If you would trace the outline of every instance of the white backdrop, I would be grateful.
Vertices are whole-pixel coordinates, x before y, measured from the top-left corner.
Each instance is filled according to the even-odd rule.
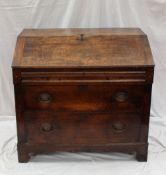
[[[11,64],[17,36],[23,28],[72,28],[79,27],[83,28],[88,27],[92,28],[101,27],[140,27],[148,36],[154,57],[155,65],[155,74],[152,95],[151,119],[150,142],[153,149],[162,152],[166,146],[166,131],[164,130],[166,127],[166,0],[0,0],[0,116],[1,120],[0,124],[2,129],[1,133],[6,132],[6,128],[12,128],[7,141],[7,135],[0,134],[2,135],[4,140],[4,144],[0,145],[3,149],[8,150],[8,147],[3,146],[7,143],[16,143],[16,137],[14,120],[15,121],[14,99],[12,79]],[[9,123],[8,119],[13,120],[13,124]],[[0,160],[0,165],[4,165],[5,170],[5,165]],[[11,114],[12,117],[3,117]],[[9,153],[4,154],[0,154],[0,156],[4,156]],[[15,146],[11,146],[15,151]],[[159,145],[156,147],[152,146]],[[5,156],[4,160],[6,160]],[[164,160],[166,160],[165,156]]]
[[[154,57],[155,65],[156,63],[152,100],[152,110],[151,114],[154,116],[166,119],[166,89],[166,82],[165,78],[166,72],[166,0],[99,0],[13,0],[0,0],[0,115],[14,115],[14,100],[12,78],[11,65],[16,39],[17,36],[23,28],[62,28],[71,27],[69,28],[78,27],[139,27],[148,35]]]
[[[154,116],[166,119],[166,82],[165,78],[166,72],[166,0],[99,0],[13,0],[0,0],[0,115],[14,115],[14,100],[12,78],[11,65],[16,39],[17,36],[23,28],[62,28],[71,27],[69,28],[78,27],[139,27],[148,35],[154,57],[155,65],[156,63],[152,100],[152,107],[151,114]]]

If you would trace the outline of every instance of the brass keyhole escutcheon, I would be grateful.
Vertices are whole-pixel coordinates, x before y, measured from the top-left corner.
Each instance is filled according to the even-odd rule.
[[[126,124],[122,122],[114,122],[112,125],[113,130],[116,132],[122,132],[126,130],[127,128]]]
[[[41,130],[45,132],[48,132],[53,130],[53,126],[49,123],[43,123],[41,127]]]
[[[114,97],[116,101],[121,102],[123,102],[127,100],[128,98],[128,93],[124,91],[119,91],[121,92],[117,92]]]
[[[48,93],[41,93],[39,96],[39,100],[38,98],[39,102],[44,103],[50,103],[52,99],[51,95]]]

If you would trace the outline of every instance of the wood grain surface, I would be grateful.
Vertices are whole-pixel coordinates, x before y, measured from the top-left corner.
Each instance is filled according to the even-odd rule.
[[[151,92],[153,80],[154,66],[150,46],[147,37],[140,29],[113,28],[111,29],[25,29],[18,37],[12,66],[13,70],[13,79],[15,92],[16,112],[18,142],[17,146],[19,162],[26,162],[30,159],[31,155],[47,153],[59,151],[71,151],[106,152],[117,151],[129,153],[135,151],[137,160],[142,161],[147,161],[148,149],[148,138],[151,96]]]
[[[55,67],[76,67],[74,68],[83,67],[102,67],[125,66],[153,66],[152,57],[149,50],[147,38],[145,34],[141,30],[137,29],[132,30],[130,29],[75,29],[64,30],[56,29],[52,30],[42,29],[36,29],[31,30],[24,30],[19,37],[24,38],[24,42],[18,39],[18,45],[22,45],[19,42],[23,42],[23,47],[20,51],[15,53],[15,59],[13,63],[14,67]]]

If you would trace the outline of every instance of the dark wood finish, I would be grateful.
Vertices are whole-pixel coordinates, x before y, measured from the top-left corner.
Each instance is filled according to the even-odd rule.
[[[95,113],[89,112],[85,113],[81,112],[76,113],[56,112],[45,112],[41,113],[40,111],[29,111],[25,113],[25,118],[27,126],[27,139],[29,142],[29,144],[34,144],[32,143],[39,144],[46,143],[66,146],[71,145],[75,146],[102,145],[108,145],[112,143],[122,143],[135,142],[139,141],[139,132],[141,119],[139,115],[135,113],[133,114],[115,113],[117,114],[111,113]]]
[[[147,37],[140,29],[119,29],[115,28],[113,29],[25,29],[18,37],[12,66],[13,70],[13,79],[15,91],[16,113],[18,141],[18,156],[19,162],[27,162],[31,155],[59,151],[71,151],[106,152],[110,151],[131,152],[136,152],[136,158],[140,161],[146,161],[148,149],[148,136],[151,94],[151,90],[153,79],[154,64]]]
[[[39,89],[37,85],[28,85],[22,86],[23,98],[26,109],[31,110],[44,110],[67,111],[65,112],[74,111],[82,111],[80,112],[95,111],[99,112],[106,111],[133,112],[137,111],[138,112],[142,112],[143,108],[142,99],[142,95],[146,90],[146,86],[124,85],[106,85],[108,86],[102,85],[70,85],[60,86],[56,85],[52,86],[44,85],[40,85]]]

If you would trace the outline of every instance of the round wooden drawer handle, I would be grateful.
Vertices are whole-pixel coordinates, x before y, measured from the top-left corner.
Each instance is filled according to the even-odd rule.
[[[126,92],[121,91],[123,92],[117,92],[115,96],[115,100],[119,102],[123,102],[127,100],[128,98],[128,93]]]
[[[53,130],[53,126],[49,123],[43,123],[41,127],[41,130],[45,132],[48,132]]]
[[[115,132],[122,132],[126,130],[127,128],[126,124],[125,124],[121,122],[116,122],[112,124],[112,128],[113,128]]]
[[[52,98],[50,94],[48,93],[41,93],[39,96],[39,102],[46,103],[47,103],[51,102]]]

